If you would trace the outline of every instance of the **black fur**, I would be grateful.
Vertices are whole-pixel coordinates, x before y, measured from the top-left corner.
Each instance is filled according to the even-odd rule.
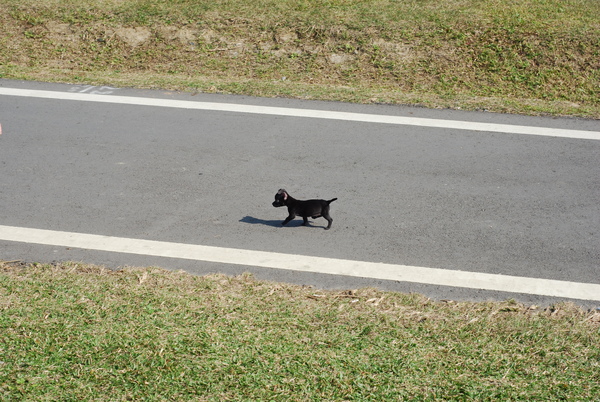
[[[333,220],[329,214],[330,205],[329,204],[338,199],[336,198],[327,201],[322,199],[300,200],[295,199],[288,194],[286,190],[280,189],[275,196],[275,201],[271,204],[275,207],[287,206],[289,215],[282,223],[282,226],[286,224],[297,216],[301,216],[304,220],[303,225],[308,225],[308,217],[314,218],[323,217],[328,221],[328,225],[325,229],[330,229]]]

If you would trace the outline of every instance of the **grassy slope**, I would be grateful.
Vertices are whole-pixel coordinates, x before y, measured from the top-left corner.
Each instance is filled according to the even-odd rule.
[[[496,0],[431,1],[354,0],[300,1],[295,0],[227,1],[203,2],[187,0],[165,2],[161,0],[111,1],[1,0],[0,7],[3,29],[0,35],[0,77],[164,88],[366,102],[416,103],[434,107],[450,107],[537,114],[544,113],[600,117],[600,3],[595,0],[500,1]]]
[[[127,269],[119,272],[76,264],[24,266],[0,262],[0,390],[5,400],[307,400],[465,400],[592,400],[600,394],[600,313],[585,313],[566,303],[543,310],[510,303],[435,303],[421,296],[381,292],[370,289],[347,292],[324,292],[304,287],[256,281],[247,276],[232,278],[222,276],[200,277],[154,269]]]

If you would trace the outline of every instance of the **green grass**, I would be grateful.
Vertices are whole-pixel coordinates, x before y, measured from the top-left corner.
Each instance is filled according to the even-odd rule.
[[[335,100],[369,103],[380,102],[532,114],[570,115],[600,118],[600,3],[595,0],[530,0],[518,1],[480,0],[442,1],[420,0],[321,0],[201,1],[189,0],[167,1],[151,0],[129,1],[103,0],[2,0],[0,6],[3,29],[0,35],[0,77],[152,88]]]
[[[600,313],[586,313],[567,303],[543,309],[511,302],[479,303],[434,302],[422,296],[383,292],[372,289],[337,292],[259,281],[247,275],[233,278],[218,275],[201,277],[154,268],[113,270],[73,263],[53,265],[0,263],[0,392],[5,400],[212,400],[520,400],[594,400],[600,393]]]

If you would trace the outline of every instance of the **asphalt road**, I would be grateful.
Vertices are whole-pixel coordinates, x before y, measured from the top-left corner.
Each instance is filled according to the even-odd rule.
[[[212,110],[199,110],[0,95],[0,225],[312,256],[600,284],[600,144],[598,140],[312,118]],[[128,265],[153,265],[197,273],[220,272],[232,274],[250,271],[260,278],[334,288],[376,286],[385,289],[423,293],[435,299],[481,300],[513,298],[527,303],[548,304],[558,300],[550,297],[292,271],[33,244],[0,240],[0,259],[34,261],[77,260],[117,267]],[[517,116],[378,105],[354,105],[335,103],[76,86],[0,80],[0,88],[39,89],[64,93],[101,93],[105,95],[263,106],[531,126],[575,130],[600,131],[599,121]],[[281,228],[286,210],[270,206],[277,189],[284,188],[295,198],[339,198],[332,205],[333,228],[326,232],[323,218],[311,220],[311,227],[300,227],[300,218]],[[594,307],[599,303],[576,299],[583,306]]]

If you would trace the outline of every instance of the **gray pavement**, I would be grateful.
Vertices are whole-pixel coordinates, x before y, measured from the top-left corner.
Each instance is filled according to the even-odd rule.
[[[600,284],[600,141],[329,120],[18,97],[0,96],[0,224],[6,225],[357,260]],[[514,298],[529,303],[543,304],[557,301],[543,297],[282,271],[278,270],[42,246],[0,241],[0,260],[82,260],[114,267],[129,265],[154,265],[196,273],[219,272],[234,274],[249,270],[262,278],[334,288],[369,286],[424,293],[431,297],[473,300]],[[1,87],[46,89],[56,91],[104,91],[107,96],[120,95],[383,114],[600,131],[599,121],[516,116],[379,105],[352,105],[336,103],[104,88],[0,80]],[[280,227],[286,211],[270,206],[276,191],[283,186],[296,198],[339,198],[332,205],[333,228],[325,232],[325,219],[312,220],[312,227],[301,227],[299,219]]]

